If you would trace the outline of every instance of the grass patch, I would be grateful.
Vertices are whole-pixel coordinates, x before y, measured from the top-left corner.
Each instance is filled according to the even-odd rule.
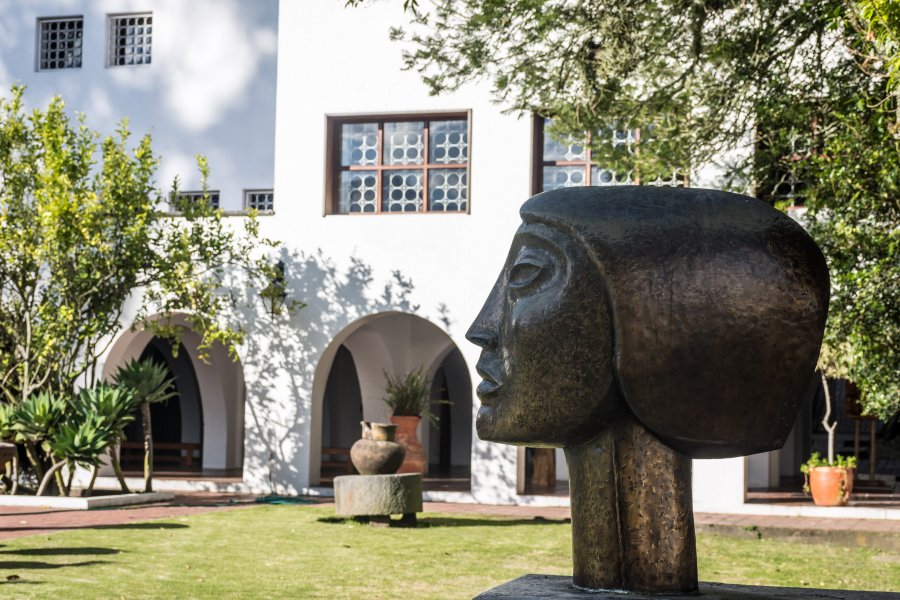
[[[81,530],[5,541],[0,549],[0,596],[19,598],[216,598],[432,598],[437,599],[466,598],[525,573],[567,574],[571,572],[570,525],[552,521],[427,514],[415,529],[373,527],[334,519],[332,509],[307,506],[269,506],[265,505],[142,524]],[[869,550],[771,540],[738,539],[706,535],[699,538],[700,575],[703,580],[753,584],[893,590],[900,588],[900,557]]]

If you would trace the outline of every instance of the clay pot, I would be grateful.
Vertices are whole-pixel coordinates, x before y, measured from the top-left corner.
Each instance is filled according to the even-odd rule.
[[[839,467],[815,467],[809,470],[809,484],[814,503],[820,506],[842,506],[847,504],[853,487],[854,469]]]
[[[421,418],[417,416],[390,416],[391,422],[398,426],[397,435],[397,441],[406,449],[406,456],[397,473],[425,473],[427,470],[427,459],[417,435],[417,428]]]
[[[402,445],[394,441],[397,425],[382,423],[372,423],[361,421],[362,437],[354,443],[350,450],[350,459],[359,473],[365,475],[388,474],[395,473],[404,460],[405,451]]]

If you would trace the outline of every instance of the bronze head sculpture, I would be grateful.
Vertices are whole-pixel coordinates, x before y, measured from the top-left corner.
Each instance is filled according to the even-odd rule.
[[[520,210],[523,222],[515,236],[505,266],[466,337],[483,349],[477,368],[483,380],[476,389],[482,404],[476,419],[477,435],[485,440],[522,445],[564,448],[569,468],[573,524],[574,584],[582,589],[688,593],[698,589],[691,496],[691,458],[733,457],[781,448],[814,373],[827,311],[829,284],[825,262],[817,246],[795,221],[764,203],[748,197],[710,190],[639,187],[582,188],[547,191],[528,200]]]

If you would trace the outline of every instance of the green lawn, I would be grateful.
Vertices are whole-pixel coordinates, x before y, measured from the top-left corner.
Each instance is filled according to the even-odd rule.
[[[437,598],[468,598],[497,584],[526,573],[566,574],[570,572],[570,525],[556,522],[427,514],[416,529],[380,528],[334,519],[330,509],[311,506],[259,506],[183,518],[28,537],[3,542],[0,551],[0,598],[129,598]],[[868,550],[782,541],[702,536],[698,541],[702,580],[742,583],[881,590],[900,590],[900,556]]]

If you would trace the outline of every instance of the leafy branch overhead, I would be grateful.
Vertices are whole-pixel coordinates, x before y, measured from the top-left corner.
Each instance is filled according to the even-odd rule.
[[[454,91],[473,81],[487,81],[495,100],[510,114],[552,116],[551,135],[560,141],[588,136],[594,160],[607,169],[662,174],[712,165],[724,187],[753,193],[779,206],[806,205],[805,223],[827,256],[833,286],[823,365],[831,376],[848,377],[861,388],[866,410],[886,418],[900,410],[900,229],[900,101],[900,3],[891,0],[518,0],[436,0],[405,5],[408,25],[393,28],[389,35],[403,43],[405,68],[417,71],[432,95]],[[612,130],[638,130],[638,141],[627,148],[610,142]]]

